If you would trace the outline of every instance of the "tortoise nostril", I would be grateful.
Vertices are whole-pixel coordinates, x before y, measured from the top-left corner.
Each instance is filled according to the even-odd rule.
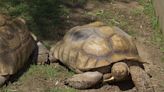
[[[121,80],[128,76],[128,72],[129,73],[127,64],[126,64],[122,62],[117,62],[119,63],[115,63],[112,67],[112,71],[111,71],[116,80]]]

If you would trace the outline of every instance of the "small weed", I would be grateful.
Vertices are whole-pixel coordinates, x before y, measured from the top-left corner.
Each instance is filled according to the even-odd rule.
[[[160,47],[161,52],[163,52],[164,54],[164,47]]]
[[[1,89],[1,92],[12,92],[8,89]]]
[[[91,13],[95,15],[93,16],[95,16],[100,20],[111,26],[112,25],[117,25],[120,23],[117,21],[118,17],[117,16],[113,16],[111,12],[110,11],[101,9],[102,10],[98,10],[94,13]]]
[[[142,12],[143,14],[143,9],[138,8],[134,8],[136,9],[133,9],[130,11],[132,15],[137,16],[139,16]]]
[[[134,30],[130,27],[128,28],[130,29],[126,32],[133,37],[136,37],[138,35],[137,32],[133,31]]]
[[[163,58],[162,56],[161,61],[164,62],[164,57]]]
[[[126,21],[121,21],[120,24],[121,29],[122,28],[126,28],[128,26],[128,22]]]
[[[146,1],[144,0],[138,0],[139,4],[144,5]]]

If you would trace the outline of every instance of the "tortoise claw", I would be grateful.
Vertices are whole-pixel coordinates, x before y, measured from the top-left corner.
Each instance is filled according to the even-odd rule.
[[[102,82],[110,82],[114,81],[114,77],[112,76],[111,78],[107,79],[106,79]]]

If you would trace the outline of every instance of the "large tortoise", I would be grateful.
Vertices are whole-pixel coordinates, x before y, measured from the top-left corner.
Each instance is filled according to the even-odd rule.
[[[153,88],[151,84],[150,79],[146,72],[144,70],[143,63],[140,59],[137,49],[133,41],[132,37],[120,29],[116,27],[110,28],[112,27],[107,26],[101,22],[95,22],[82,26],[78,26],[73,28],[69,31],[66,34],[62,40],[58,42],[51,48],[50,53],[50,60],[53,61],[59,61],[61,62],[70,69],[76,73],[80,73],[79,74],[72,76],[74,77],[68,78],[65,82],[66,84],[75,88],[82,89],[88,88],[92,87],[101,82],[113,82],[117,81],[118,82],[126,79],[131,78],[135,85],[137,90],[140,92],[149,92],[153,91]]]
[[[43,46],[39,44],[37,46],[37,41],[35,41],[31,35],[31,33],[29,32],[24,20],[21,18],[14,18],[14,19],[9,16],[2,14],[0,14],[0,86],[2,86],[10,76],[16,73],[22,68],[23,68],[28,61],[29,58],[32,54],[36,56],[31,56],[36,59],[39,57],[40,57],[40,51],[43,52],[41,48],[43,47]],[[38,58],[40,61],[37,61],[40,63],[44,61],[46,62],[45,59],[47,58],[42,59]],[[48,57],[48,51],[45,55],[45,51],[43,54]],[[36,40],[36,37],[35,38]]]

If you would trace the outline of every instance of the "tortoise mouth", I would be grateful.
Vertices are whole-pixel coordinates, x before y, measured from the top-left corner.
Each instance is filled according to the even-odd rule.
[[[119,62],[117,63],[116,63],[112,66],[111,71],[112,75],[116,81],[118,81],[126,79],[126,78],[129,74],[129,68],[127,64],[123,62]]]

